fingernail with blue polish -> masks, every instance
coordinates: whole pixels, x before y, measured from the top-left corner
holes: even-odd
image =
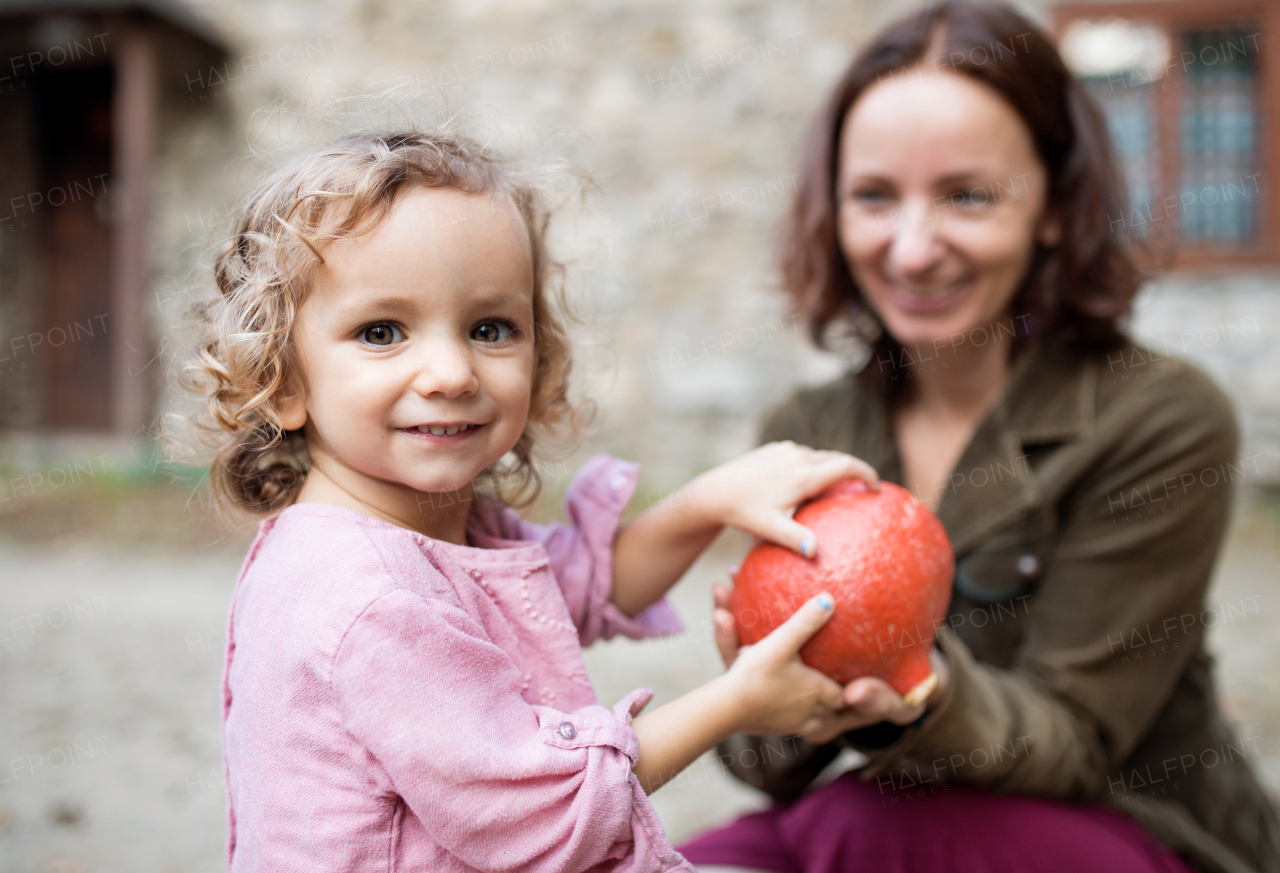
[[[833,598],[825,592],[818,595],[815,599],[818,605],[825,610],[828,610],[832,608],[834,604]]]
[[[805,537],[801,544],[801,552],[806,557],[812,557],[816,551],[816,543],[815,538],[811,535]]]

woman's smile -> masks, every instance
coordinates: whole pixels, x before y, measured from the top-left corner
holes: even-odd
[[[935,313],[948,308],[968,297],[973,290],[974,284],[970,278],[964,278],[948,284],[917,285],[901,282],[888,282],[886,289],[889,300],[896,307],[916,313]]]

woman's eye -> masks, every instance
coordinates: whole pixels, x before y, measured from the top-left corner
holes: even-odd
[[[984,189],[980,188],[971,189],[956,191],[949,195],[950,203],[955,206],[969,206],[982,205],[986,203],[988,198]]]
[[[365,328],[361,333],[361,337],[367,344],[378,346],[389,346],[404,339],[399,328],[391,324],[376,324]]]
[[[888,204],[890,198],[887,192],[881,189],[856,189],[850,192],[849,199],[864,206],[875,207],[879,207]]]
[[[494,344],[508,341],[514,333],[513,326],[504,322],[493,321],[480,324],[472,331],[471,336],[476,341],[488,344]]]

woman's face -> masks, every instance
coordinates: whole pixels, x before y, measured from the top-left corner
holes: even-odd
[[[1056,244],[1059,232],[1056,220],[1045,215],[1047,176],[1026,126],[1013,108],[993,90],[971,78],[952,73],[906,74],[873,85],[856,101],[843,122],[837,180],[839,240],[856,283],[891,335],[901,343],[957,348],[967,342],[985,344],[989,331],[976,329],[1008,317],[1007,308],[1029,266],[1035,243]],[[995,336],[1013,335],[997,328]]]

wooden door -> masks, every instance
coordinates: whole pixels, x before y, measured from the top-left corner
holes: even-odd
[[[112,133],[112,68],[104,66],[54,72],[38,77],[35,105],[39,147],[40,204],[32,212],[41,219],[47,309],[39,347],[32,349],[45,385],[45,425],[62,428],[105,429],[111,427],[111,219],[114,211],[109,201]]]

